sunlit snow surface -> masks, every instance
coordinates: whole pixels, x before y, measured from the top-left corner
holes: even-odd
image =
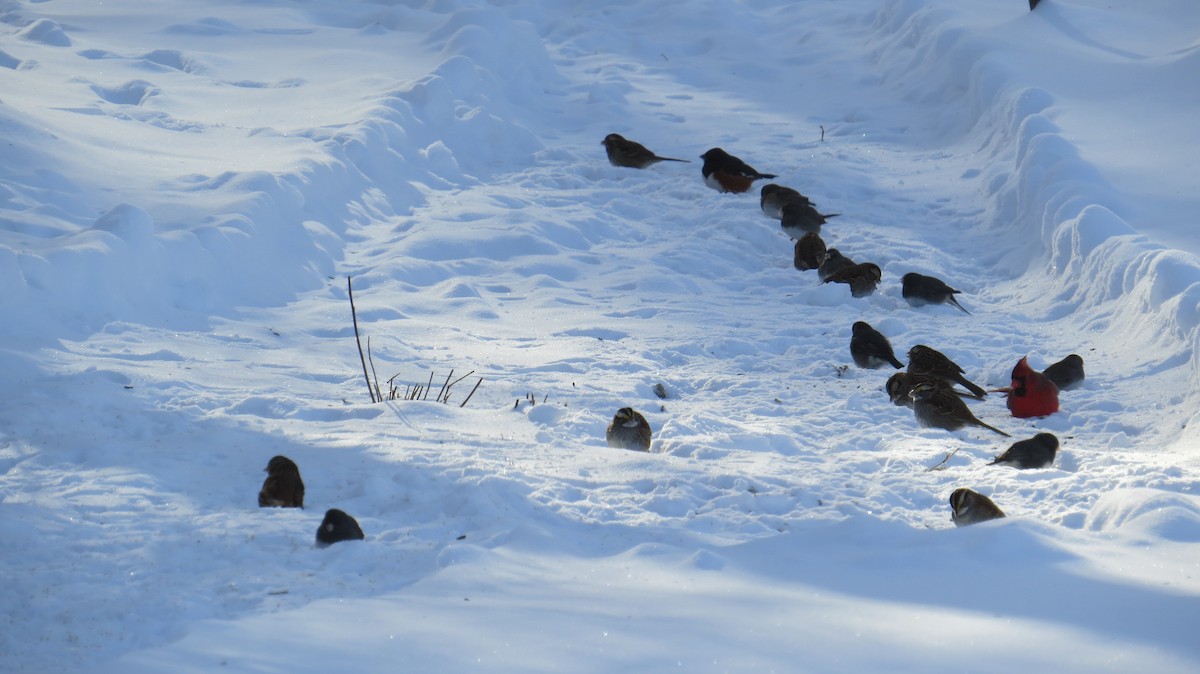
[[[0,670],[18,672],[464,672],[1197,671],[1200,564],[1200,235],[1196,234],[1200,5],[1190,0],[1044,0],[1033,13],[1022,0],[811,0],[804,2],[406,2],[103,3],[59,0],[0,2],[0,537]],[[848,350],[851,323],[862,319],[882,331],[901,354],[920,342],[945,352],[987,389],[1003,387],[1020,356],[1039,368],[1076,352],[1089,376],[1048,419],[1013,419],[997,393],[971,409],[1018,440],[1048,430],[1063,442],[1054,467],[1027,471],[985,465],[1012,442],[984,430],[926,430],[881,390],[890,372],[854,368]],[[880,289],[865,299],[792,267],[792,243],[751,194],[719,194],[702,183],[699,154],[720,146],[837,214],[821,233],[831,247],[884,269]],[[370,402],[353,336],[347,277],[379,380],[438,388],[454,371],[450,400]],[[305,510],[257,508],[263,466],[276,453],[298,462],[307,488]],[[970,316],[945,306],[910,308],[898,280],[910,270],[938,276],[960,289]],[[607,448],[603,431],[621,406],[643,411],[655,432],[650,454]],[[661,163],[642,171],[609,166],[599,141],[614,131],[691,164]],[[956,530],[946,498],[958,486],[988,494],[1009,517]],[[337,507],[357,517],[368,539],[317,550],[313,537],[325,509]]]

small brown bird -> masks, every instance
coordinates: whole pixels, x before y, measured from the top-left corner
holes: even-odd
[[[819,235],[811,232],[806,234],[795,242],[794,249],[794,267],[798,270],[802,271],[818,269],[825,259],[826,255],[826,245]]]
[[[742,193],[749,191],[754,180],[762,179],[775,178],[775,174],[760,173],[737,157],[730,155],[720,148],[712,148],[700,156],[704,161],[702,168],[702,173],[706,185],[721,192]]]
[[[810,200],[796,190],[776,184],[770,183],[762,187],[760,191],[760,206],[765,216],[776,219],[780,219],[783,206],[788,203],[797,203],[814,206]]]
[[[985,428],[1006,437],[1012,436],[978,419],[970,410],[960,396],[940,386],[923,383],[915,386],[911,392],[914,414],[918,422],[923,426],[955,431],[969,425],[973,425]]]
[[[338,542],[352,540],[364,540],[365,536],[357,521],[351,516],[339,509],[328,509],[324,518],[316,533],[316,543],[318,547],[326,547]]]
[[[886,337],[864,321],[857,321],[852,326],[852,336],[850,342],[850,352],[855,363],[859,368],[875,369],[890,365],[898,369],[904,366],[896,359],[893,349]]]
[[[954,490],[950,496],[949,500],[952,511],[952,521],[959,527],[966,526],[986,521],[1005,517],[1004,512],[987,497],[970,489],[960,488]]]
[[[1003,453],[995,458],[989,465],[1009,465],[1022,469],[1034,469],[1048,466],[1053,463],[1059,446],[1059,439],[1051,433],[1040,433],[1031,438],[1014,443]]]
[[[305,490],[298,467],[293,461],[286,457],[279,455],[270,459],[264,471],[269,474],[264,481],[258,497],[259,507],[290,507],[303,508],[303,502]]]
[[[644,168],[661,161],[670,161],[691,163],[687,160],[659,156],[644,146],[636,142],[628,140],[616,133],[611,133],[601,142],[605,147],[609,161],[614,166],[636,168]]]
[[[787,202],[781,206],[780,225],[783,232],[793,239],[798,239],[806,233],[820,233],[821,226],[825,224],[829,218],[838,217],[841,213],[821,214],[812,204],[797,202]]]
[[[852,265],[838,270],[830,274],[822,283],[844,283],[850,285],[852,297],[861,298],[872,294],[878,286],[882,277],[881,268],[877,265],[869,262]]]
[[[954,289],[938,278],[911,272],[902,276],[902,296],[910,306],[919,307],[928,304],[940,304],[947,303],[956,307],[965,313],[970,314],[957,300],[953,295],[960,294],[959,290]]]
[[[1078,355],[1072,354],[1062,360],[1049,366],[1041,373],[1053,382],[1059,390],[1068,390],[1079,386],[1085,379],[1083,359]]]
[[[606,431],[606,440],[609,447],[626,449],[638,451],[649,451],[652,438],[652,432],[650,426],[644,416],[630,407],[624,407],[617,411]]]
[[[885,389],[889,396],[890,401],[897,406],[906,406],[910,408],[913,406],[912,389],[922,383],[942,388],[961,397],[966,397],[971,394],[954,389],[949,381],[943,379],[921,375],[915,375],[905,372],[896,372],[890,376],[885,385]]]
[[[981,399],[986,396],[986,390],[965,379],[963,369],[943,354],[925,345],[916,345],[908,351],[909,363],[907,369],[910,374],[923,375],[944,379],[961,385],[968,389],[974,396]]]
[[[853,260],[845,256],[836,248],[828,248],[825,259],[818,268],[818,279],[823,282],[829,279],[832,274],[842,269],[850,267],[856,264]]]

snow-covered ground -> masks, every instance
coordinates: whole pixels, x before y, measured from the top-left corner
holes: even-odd
[[[0,576],[0,671],[29,672],[461,672],[1198,671],[1200,661],[1200,234],[1199,126],[1200,2],[1044,0],[1033,13],[1022,0],[840,0],[659,3],[453,0],[314,3],[20,0],[0,3]],[[1012,442],[985,430],[926,430],[881,390],[889,372],[854,368],[848,350],[851,323],[875,325],[902,354],[920,342],[945,352],[986,388],[1002,387],[1020,356],[1040,368],[1072,352],[1083,356],[1089,378],[1047,419],[1013,419],[999,394],[971,406],[977,416],[1020,439],[1047,430],[1063,441],[1053,468],[1024,471],[985,464]],[[839,214],[821,233],[831,247],[884,269],[881,287],[866,299],[793,268],[791,242],[751,194],[720,194],[703,185],[698,154],[718,145]],[[351,321],[347,277],[378,377],[404,387],[459,378],[446,402],[369,399]],[[307,486],[305,510],[257,508],[264,465],[276,453],[296,460]],[[949,306],[908,307],[898,281],[909,270],[936,275],[960,289],[970,317]],[[623,405],[643,411],[655,432],[650,454],[607,448],[604,427]],[[613,131],[692,164],[662,163],[641,171],[610,166],[599,141]],[[1007,519],[955,529],[946,499],[959,486],[990,495]],[[312,539],[325,510],[335,506],[357,517],[368,538],[319,550]]]

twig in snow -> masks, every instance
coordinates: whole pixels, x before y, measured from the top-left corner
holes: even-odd
[[[483,378],[481,377],[468,395],[460,405],[460,408],[464,407],[474,393],[479,387],[483,380]]]
[[[347,276],[347,284],[348,294],[351,306],[353,325],[360,358],[362,365],[364,377],[372,403],[378,402],[376,399],[367,370],[367,364],[364,355],[357,322],[356,311],[353,298],[352,290],[351,277]]]
[[[933,466],[926,469],[926,472],[930,472],[936,470],[945,470],[945,465],[949,459],[957,453],[961,448],[961,446],[950,452],[938,463]]]

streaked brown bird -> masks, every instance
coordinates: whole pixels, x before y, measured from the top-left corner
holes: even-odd
[[[269,474],[264,481],[258,497],[259,507],[290,507],[303,508],[303,503],[305,488],[297,465],[290,459],[284,456],[278,455],[270,459],[264,471]]]
[[[799,203],[812,206],[810,199],[794,189],[773,183],[769,183],[760,189],[760,208],[767,217],[780,219],[783,206],[788,203]]]
[[[909,362],[907,369],[910,374],[922,375],[944,379],[961,385],[968,389],[974,396],[983,399],[986,395],[986,391],[982,388],[966,379],[962,368],[942,353],[930,347],[918,344],[912,347],[908,352]]]
[[[316,543],[318,547],[327,547],[335,543],[350,540],[364,540],[365,536],[357,521],[351,516],[339,509],[328,509],[324,518],[316,533]]]
[[[615,133],[611,133],[601,142],[605,147],[608,158],[611,164],[618,167],[643,168],[662,161],[669,161],[689,163],[689,160],[679,159],[659,156],[641,144],[627,139]]]
[[[626,449],[638,451],[649,451],[652,438],[652,432],[650,426],[644,416],[629,406],[618,410],[606,430],[606,440],[609,447]]]
[[[1071,354],[1062,360],[1051,365],[1044,369],[1042,373],[1060,390],[1068,390],[1078,386],[1085,380],[1084,365],[1082,358],[1076,354]]]
[[[857,263],[845,256],[836,248],[829,248],[826,252],[826,256],[823,262],[818,268],[818,279],[823,282],[829,279],[832,274],[842,269],[853,266]]]
[[[897,369],[903,368],[903,364],[895,357],[892,346],[885,336],[863,320],[852,324],[852,336],[850,342],[850,351],[854,362],[859,368],[875,369],[891,365]]]
[[[826,245],[819,235],[814,233],[807,233],[795,242],[794,249],[794,266],[797,270],[804,271],[818,269],[826,257]]]
[[[952,384],[948,380],[922,375],[915,375],[905,372],[896,372],[890,376],[885,385],[885,390],[888,394],[891,402],[898,406],[906,406],[910,408],[913,406],[912,389],[922,383],[942,388],[961,397],[966,397],[971,395],[953,388]]]
[[[989,498],[975,491],[964,488],[959,488],[954,490],[950,496],[949,501],[952,510],[951,517],[953,522],[960,527],[1005,517],[1004,512]]]
[[[911,392],[914,414],[917,420],[922,426],[955,431],[970,425],[982,427],[1006,437],[1012,436],[978,419],[972,412],[960,396],[940,386],[923,383],[915,386]]]
[[[721,192],[742,193],[749,191],[753,182],[759,179],[776,178],[776,174],[761,173],[738,158],[729,154],[720,148],[711,148],[700,157],[705,160],[701,170],[706,185]]]
[[[1035,469],[1052,465],[1059,447],[1059,440],[1054,434],[1042,432],[1031,438],[1019,441],[1010,446],[1005,452],[995,458],[989,465],[1008,465],[1022,469]]]
[[[821,282],[826,283],[844,283],[850,286],[852,296],[857,298],[866,297],[874,292],[882,279],[881,268],[877,265],[869,262],[856,264],[835,271]]]
[[[797,202],[787,202],[781,207],[780,224],[782,231],[793,239],[798,239],[806,233],[820,233],[821,228],[829,218],[838,217],[841,213],[823,214],[810,204]]]
[[[951,304],[965,313],[970,314],[954,297],[961,292],[951,287],[938,278],[911,272],[902,276],[902,296],[910,306],[918,307],[930,304]]]

